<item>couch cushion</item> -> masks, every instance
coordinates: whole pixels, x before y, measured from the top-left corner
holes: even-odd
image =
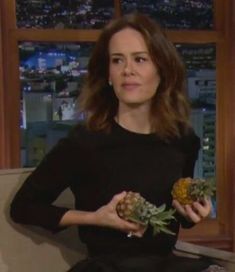
[[[23,226],[12,222],[9,217],[9,208],[11,201],[17,190],[25,179],[30,173],[32,169],[15,169],[11,170],[0,170],[0,224],[1,228],[0,235],[0,272],[9,272],[14,271],[21,272],[63,272],[67,270],[79,260],[85,258],[86,254],[86,247],[80,243],[77,234],[77,229],[73,227],[66,229],[61,232],[56,234],[52,234],[40,228],[29,226]],[[70,207],[73,207],[73,197],[70,191],[68,189],[60,196],[56,202],[59,205]]]

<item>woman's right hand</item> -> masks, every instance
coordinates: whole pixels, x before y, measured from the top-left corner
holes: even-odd
[[[94,218],[96,222],[96,225],[108,227],[120,230],[127,233],[131,233],[133,235],[138,237],[142,237],[146,229],[147,228],[139,224],[134,223],[121,219],[118,215],[116,209],[116,207],[118,203],[126,194],[126,192],[121,192],[123,193],[117,194],[115,195],[109,203],[103,206],[97,210],[94,214]]]

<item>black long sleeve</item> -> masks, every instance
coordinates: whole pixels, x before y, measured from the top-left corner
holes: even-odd
[[[185,161],[183,170],[182,175],[182,177],[191,177],[193,178],[195,164],[197,159],[198,159],[198,155],[200,147],[200,140],[199,138],[194,136],[193,138],[192,136],[190,141],[186,138],[183,143],[183,145],[185,152],[187,155]],[[194,226],[195,225],[193,222],[189,222],[185,217],[180,214],[177,214],[177,218],[180,222],[182,227],[185,228],[190,228]]]
[[[177,179],[183,176],[191,176],[197,156],[199,147],[199,140],[193,131],[180,139],[167,143],[158,138],[155,134],[139,134],[128,131],[114,123],[110,133],[88,131],[84,126],[77,126],[69,136],[59,142],[43,160],[33,173],[29,176],[13,200],[11,207],[11,216],[13,220],[20,223],[38,225],[54,232],[60,230],[58,224],[68,207],[56,207],[53,203],[65,188],[70,188],[75,197],[75,208],[79,210],[94,211],[109,202],[115,194],[125,191],[137,191],[150,202],[157,206],[166,203],[167,207],[171,207],[172,200],[171,193],[172,186]],[[173,247],[177,239],[177,235],[160,234],[153,238],[151,231],[147,231],[142,239],[128,239],[122,232],[108,228],[95,226],[79,226],[79,232],[81,240],[86,243],[91,251],[101,252],[114,247],[118,250],[124,246],[129,252],[129,247],[137,249],[150,248],[157,252],[169,252]],[[178,215],[178,220],[170,223],[169,228],[177,234],[180,226],[187,227],[193,226],[182,217]]]
[[[12,219],[16,222],[24,224],[30,224],[40,226],[52,231],[56,231],[60,229],[58,225],[59,222],[64,213],[67,212],[68,208],[58,207],[51,204],[55,201],[62,191],[69,187],[71,177],[75,166],[75,162],[79,164],[76,150],[69,139],[65,139],[60,141],[52,151],[44,158],[40,164],[26,180],[23,185],[17,193],[12,202],[10,212]]]

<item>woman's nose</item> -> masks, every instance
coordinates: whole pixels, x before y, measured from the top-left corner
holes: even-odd
[[[125,64],[124,69],[124,71],[123,71],[125,75],[130,75],[134,74],[134,69],[133,65],[131,61],[127,61]]]

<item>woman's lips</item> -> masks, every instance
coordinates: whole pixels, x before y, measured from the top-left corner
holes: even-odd
[[[126,83],[122,84],[122,87],[126,90],[133,90],[140,86],[140,84],[136,83]]]

